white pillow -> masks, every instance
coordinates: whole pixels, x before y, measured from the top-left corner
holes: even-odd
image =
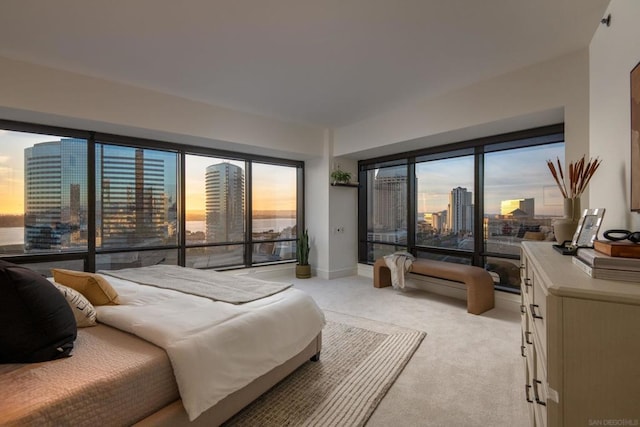
[[[53,283],[66,299],[72,310],[76,321],[77,327],[87,327],[96,325],[96,311],[94,307],[83,294],[73,289],[55,282]]]

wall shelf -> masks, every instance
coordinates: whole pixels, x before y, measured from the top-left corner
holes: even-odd
[[[332,183],[329,185],[337,187],[348,187],[357,188],[359,187],[359,183]]]

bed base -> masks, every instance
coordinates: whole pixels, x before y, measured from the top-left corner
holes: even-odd
[[[206,411],[192,422],[190,422],[180,399],[175,401],[134,425],[138,427],[164,426],[168,427],[181,426],[219,426],[291,373],[307,361],[311,360],[318,361],[322,342],[320,333],[307,347],[295,356],[253,381],[243,388],[231,394]]]

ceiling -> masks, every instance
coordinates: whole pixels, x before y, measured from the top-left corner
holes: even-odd
[[[0,55],[11,58],[134,85],[193,100],[295,122],[337,128],[431,96],[587,47],[610,0],[205,0],[120,0],[98,1],[74,0],[1,0],[0,5]]]

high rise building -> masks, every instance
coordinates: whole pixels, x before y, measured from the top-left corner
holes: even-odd
[[[101,145],[96,156],[99,165],[98,184],[101,189],[99,201],[100,247],[105,248],[140,246],[150,246],[163,243],[167,232],[165,184],[165,167],[164,160],[153,155],[153,151],[140,148]]]
[[[447,210],[442,210],[444,211],[436,212],[432,213],[432,225],[434,229],[441,233],[445,233],[448,232],[448,222],[447,217],[448,219]]]
[[[87,151],[86,141],[82,139],[66,138],[56,141],[39,143],[25,149],[24,156],[25,245],[25,252],[47,251],[86,246],[86,231],[87,169],[86,165]]]
[[[512,216],[515,212],[519,210],[519,216],[523,217],[524,216],[531,218],[535,217],[535,198],[528,198],[526,199],[519,199],[505,200],[501,201],[501,210],[500,214],[503,216]]]
[[[205,205],[206,239],[211,242],[223,242],[242,241],[244,237],[244,227],[245,187],[244,172],[241,167],[228,163],[222,163],[211,165],[206,168],[205,183]]]
[[[406,211],[407,213],[407,178],[405,168],[390,168],[381,168],[375,175],[373,186],[373,211],[372,219],[375,230],[385,232],[385,231],[406,230],[407,222]]]
[[[449,197],[448,222],[449,228],[452,233],[469,232],[473,230],[473,202],[472,193],[465,188],[457,187],[452,189]]]

